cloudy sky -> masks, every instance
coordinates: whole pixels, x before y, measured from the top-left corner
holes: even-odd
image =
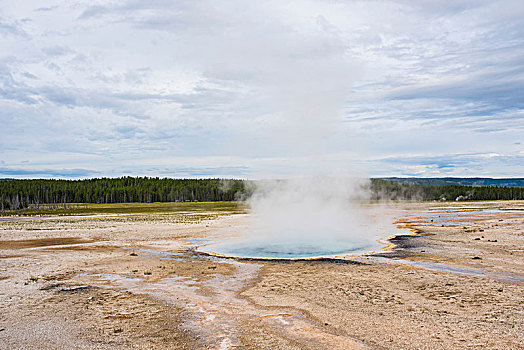
[[[524,1],[233,1],[227,0],[41,1],[0,1],[0,177],[31,178],[78,178],[108,176],[211,177],[260,178],[289,176],[321,169],[358,169],[358,173],[373,176],[463,176],[524,177]]]

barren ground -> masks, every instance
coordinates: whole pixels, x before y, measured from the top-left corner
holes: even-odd
[[[240,348],[263,349],[469,349],[524,349],[524,202],[472,202],[467,203],[399,203],[386,206],[403,224],[418,230],[419,236],[394,238],[396,247],[372,256],[336,261],[256,261],[219,258],[196,253],[190,249],[206,240],[238,233],[246,226],[248,215],[224,212],[168,212],[60,217],[0,218],[0,349],[56,348],[101,349],[135,348],[172,349]]]

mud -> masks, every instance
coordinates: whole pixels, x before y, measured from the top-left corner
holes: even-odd
[[[59,238],[44,238],[36,239],[16,240],[12,240],[0,241],[0,249],[5,250],[34,248],[51,246],[64,245],[82,244],[87,243],[92,243],[96,241],[83,239],[79,237],[61,237]]]
[[[220,238],[234,236],[246,227],[247,215],[213,216],[206,220],[173,220],[169,214],[55,218],[0,221],[0,348],[39,348],[116,349],[139,348],[166,349],[443,349],[524,349],[524,211],[503,208],[524,209],[524,202],[476,202],[464,208],[464,204],[398,203],[384,207],[395,215],[401,228],[416,230],[418,235],[392,237],[378,254],[302,260],[250,259],[221,258],[194,251],[195,246]],[[445,227],[432,225],[439,216]],[[467,225],[459,212],[469,216]]]

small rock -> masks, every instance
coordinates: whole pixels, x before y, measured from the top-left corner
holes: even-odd
[[[477,256],[473,257],[472,258],[472,259],[477,260],[482,260],[482,258]]]
[[[130,256],[138,256],[138,254],[134,252],[130,253]]]

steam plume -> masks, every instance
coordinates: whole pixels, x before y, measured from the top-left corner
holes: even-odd
[[[363,218],[359,211],[356,199],[363,196],[361,182],[354,179],[359,175],[349,162],[332,161],[335,136],[341,124],[341,109],[350,92],[350,84],[359,68],[346,52],[336,31],[324,17],[311,18],[315,23],[316,31],[303,31],[299,24],[295,28],[287,23],[280,23],[269,28],[264,28],[275,34],[274,40],[269,41],[263,40],[264,50],[248,45],[245,55],[247,63],[241,66],[251,76],[258,90],[276,110],[268,128],[261,129],[259,136],[280,153],[288,162],[282,171],[269,174],[272,179],[286,178],[283,182],[279,180],[259,182],[250,201],[252,221],[251,226],[242,241],[229,245],[226,252],[238,255],[305,257],[354,250],[368,244],[369,238],[362,234]],[[274,33],[275,28],[279,28],[283,32]]]

